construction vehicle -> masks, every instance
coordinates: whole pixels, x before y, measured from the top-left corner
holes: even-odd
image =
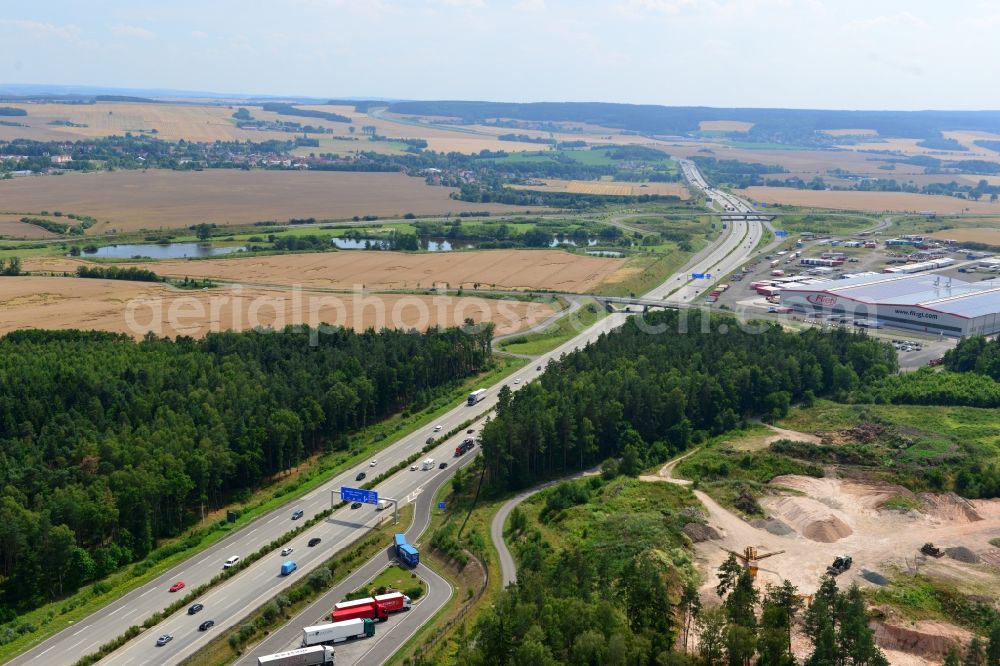
[[[842,555],[836,557],[833,562],[833,564],[827,567],[827,574],[835,576],[848,570],[852,566],[853,560],[849,555]]]
[[[744,566],[750,573],[752,577],[756,578],[759,568],[759,561],[766,558],[786,552],[783,550],[767,553],[759,553],[756,547],[752,546],[746,546],[742,553],[723,548],[727,552],[733,555],[742,562]]]
[[[942,549],[935,547],[932,542],[927,542],[920,548],[920,552],[925,555],[937,558],[943,557],[945,553]]]

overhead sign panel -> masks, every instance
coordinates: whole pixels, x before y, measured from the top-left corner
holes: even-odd
[[[378,503],[378,491],[342,486],[340,490],[342,500],[349,502],[360,502],[374,505]]]

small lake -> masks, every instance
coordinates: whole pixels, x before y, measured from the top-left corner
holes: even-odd
[[[331,241],[337,249],[372,250],[392,250],[392,242],[386,239],[370,238],[362,238],[332,237]],[[476,243],[471,241],[451,241],[444,239],[421,239],[418,244],[423,251],[436,252],[445,252],[464,249],[472,249],[476,248]]]
[[[127,259],[135,257],[146,257],[153,259],[198,258],[224,255],[245,250],[245,247],[215,247],[198,243],[192,242],[188,243],[150,244],[125,244],[105,246],[92,253],[83,252],[83,256],[123,259]]]

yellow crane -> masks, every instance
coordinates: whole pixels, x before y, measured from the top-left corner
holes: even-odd
[[[782,550],[766,553],[760,553],[755,546],[746,546],[742,553],[728,549],[722,548],[725,551],[733,555],[742,562],[754,578],[756,578],[759,568],[758,564],[760,560],[786,552]]]

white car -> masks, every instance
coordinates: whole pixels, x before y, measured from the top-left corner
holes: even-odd
[[[224,568],[227,569],[232,567],[239,563],[241,559],[239,556],[233,556],[229,558],[224,562]]]
[[[410,466],[410,471],[414,471],[418,470],[418,465],[415,464]]]
[[[515,378],[513,383],[515,384],[515,385],[520,383],[521,380],[519,378]]]
[[[377,465],[377,459],[373,459],[369,464],[370,467],[373,467]]]
[[[439,424],[434,427],[434,431],[437,432],[441,431],[443,428],[443,426]]]
[[[281,550],[281,554],[282,556],[286,556],[292,553],[294,549],[290,547],[286,547]]]

